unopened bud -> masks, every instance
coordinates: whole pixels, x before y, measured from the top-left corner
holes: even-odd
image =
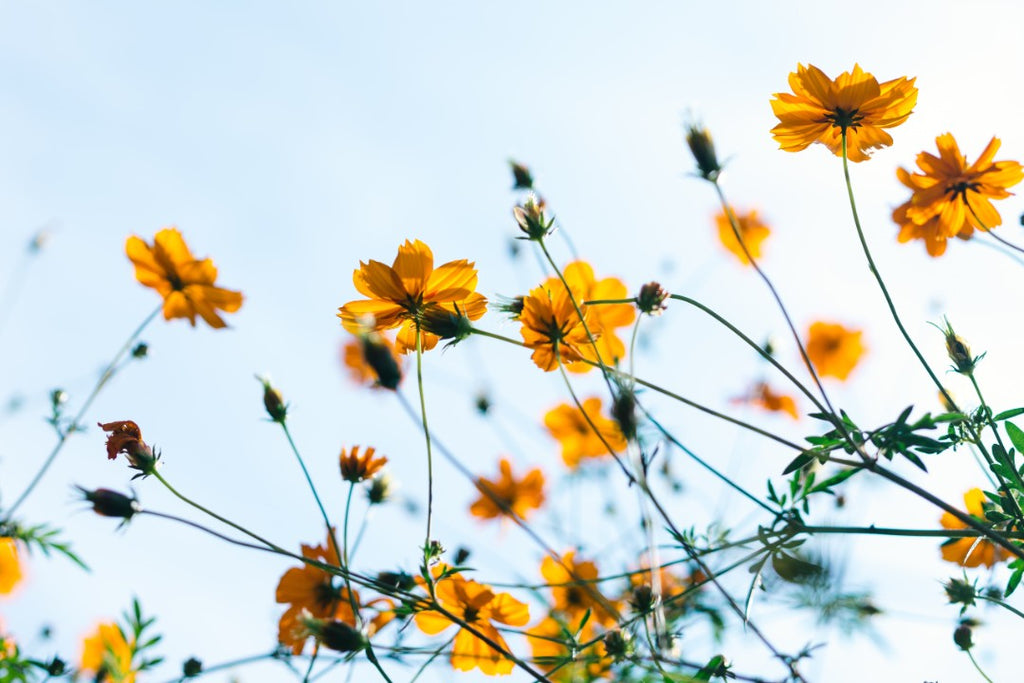
[[[184,662],[182,667],[183,677],[188,678],[193,678],[198,676],[202,673],[203,667],[202,662],[198,659],[194,657],[191,657]]]
[[[440,338],[451,340],[446,346],[454,345],[465,339],[473,333],[472,321],[459,311],[452,312],[439,305],[428,305],[421,314],[420,325],[423,330]]]
[[[638,424],[636,413],[636,397],[631,387],[620,385],[619,391],[615,397],[611,407],[611,415],[618,424],[624,438],[628,441],[634,440],[637,434]]]
[[[148,355],[148,345],[144,342],[140,342],[134,346],[131,352],[132,357],[136,359],[145,359]]]
[[[956,333],[947,319],[944,328],[936,326],[944,334],[947,353],[953,364],[953,370],[961,374],[968,376],[972,375],[978,362],[984,357],[984,353],[976,357],[972,356],[970,348],[966,341]]]
[[[655,597],[652,588],[648,585],[640,585],[633,589],[630,599],[630,604],[636,612],[643,614],[649,612],[653,607],[655,603]]]
[[[637,297],[637,306],[641,312],[645,313],[652,316],[660,315],[667,307],[665,303],[670,294],[657,282],[653,281],[642,286]]]
[[[510,159],[509,164],[513,175],[514,183],[513,190],[529,190],[533,189],[533,177],[527,166]]]
[[[537,197],[531,194],[522,204],[513,207],[513,214],[522,232],[526,235],[525,239],[539,241],[551,233],[554,219],[549,220],[545,217],[542,203],[538,202]]]
[[[46,671],[49,676],[58,677],[63,675],[67,669],[66,664],[63,660],[56,656],[46,665]]]
[[[722,169],[717,157],[711,135],[706,128],[697,124],[689,124],[686,128],[686,142],[697,164],[699,175],[703,178],[712,182],[716,181]]]
[[[337,620],[329,620],[312,618],[305,613],[300,618],[303,625],[308,632],[316,638],[318,642],[330,649],[341,652],[358,652],[368,647],[368,641],[362,633],[347,623]]]
[[[967,620],[963,620],[955,630],[953,636],[954,643],[962,650],[967,651],[971,649],[974,645],[972,637],[972,623]]]
[[[393,492],[394,486],[390,475],[385,472],[371,479],[367,492],[367,496],[370,504],[373,505],[383,504],[389,500]]]
[[[607,631],[603,638],[603,642],[608,655],[618,662],[630,656],[632,652],[632,644],[628,634],[618,629]]]
[[[376,376],[378,385],[384,388],[394,390],[398,387],[402,379],[402,371],[391,345],[378,334],[373,332],[369,332],[360,336],[361,349],[365,360]]]
[[[109,489],[101,488],[91,491],[77,485],[78,490],[82,495],[84,500],[90,503],[94,512],[102,516],[118,518],[122,519],[126,522],[136,514],[143,511],[137,499]]]
[[[287,407],[281,393],[272,386],[268,377],[257,375],[257,380],[261,382],[264,390],[263,397],[263,402],[266,410],[271,420],[283,424],[287,417]]]
[[[517,320],[522,313],[524,308],[525,297],[521,296],[517,296],[511,298],[499,297],[496,303],[492,304],[494,309],[509,316],[513,320]]]

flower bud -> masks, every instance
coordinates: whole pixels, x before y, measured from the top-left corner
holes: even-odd
[[[623,436],[628,441],[632,441],[636,438],[638,426],[636,411],[636,398],[632,388],[620,385],[619,390],[612,403],[611,410],[611,415],[618,425]]]
[[[644,614],[650,611],[653,607],[655,603],[655,597],[651,586],[647,585],[641,585],[634,588],[629,601],[631,606],[637,613]]]
[[[394,486],[390,475],[385,472],[370,480],[370,484],[367,490],[367,495],[370,505],[376,505],[383,504],[389,500],[393,492]]]
[[[182,670],[184,678],[192,678],[197,677],[203,672],[203,666],[201,661],[195,657],[191,657],[183,663]]]
[[[397,389],[402,379],[402,371],[392,347],[378,334],[371,332],[360,336],[360,343],[364,359],[377,377],[377,384],[381,387],[393,390]]]
[[[703,178],[712,182],[716,181],[722,169],[717,157],[710,133],[702,126],[691,123],[686,128],[686,142],[697,164],[699,175]]]
[[[309,634],[314,636],[318,642],[330,649],[341,652],[357,652],[366,648],[369,643],[365,636],[351,625],[339,620],[318,619],[308,616],[308,612],[304,612],[300,617],[302,625]]]
[[[499,297],[496,303],[492,304],[494,309],[509,316],[511,320],[518,320],[523,311],[525,298],[524,296],[517,296],[511,298]]]
[[[642,286],[637,297],[637,306],[641,312],[653,316],[660,315],[667,307],[665,303],[670,294],[657,282],[653,281]]]
[[[522,164],[510,159],[509,164],[513,175],[514,183],[513,190],[533,190],[533,178],[529,168]]]
[[[970,650],[974,645],[972,637],[972,629],[973,623],[969,620],[963,620],[954,631],[953,638],[954,642],[961,650],[966,651]]]
[[[127,522],[136,514],[143,511],[137,499],[109,489],[101,488],[91,491],[81,487],[75,486],[82,495],[84,500],[92,504],[93,511],[102,516],[120,518]]]
[[[145,359],[148,355],[148,345],[144,342],[140,342],[134,346],[131,352],[132,357],[136,359]]]
[[[615,629],[607,632],[603,637],[603,641],[607,654],[617,662],[621,661],[632,654],[632,644],[628,634],[619,629]]]
[[[451,346],[460,342],[472,334],[472,321],[459,311],[452,312],[439,305],[428,305],[422,312],[420,318],[420,326],[423,330],[440,338],[452,340],[445,346]]]
[[[551,233],[554,219],[546,219],[543,209],[543,203],[537,201],[536,196],[531,194],[522,204],[513,207],[513,214],[522,232],[526,235],[525,239],[539,241]]]
[[[268,377],[262,376],[256,376],[257,380],[261,382],[264,390],[263,401],[266,410],[271,420],[278,423],[284,424],[287,416],[287,406],[284,401],[282,395],[277,389],[273,388]]]
[[[947,319],[945,323],[945,328],[937,328],[944,333],[947,354],[953,364],[953,370],[968,377],[972,375],[978,362],[984,357],[984,353],[976,357],[972,356],[970,348],[963,338],[957,335]]]

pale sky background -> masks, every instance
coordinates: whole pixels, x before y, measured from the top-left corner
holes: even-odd
[[[196,255],[213,257],[223,286],[243,290],[247,301],[223,331],[158,320],[145,334],[152,356],[115,379],[84,421],[134,419],[164,454],[164,475],[185,493],[287,546],[324,541],[319,517],[280,430],[265,421],[254,373],[269,372],[292,405],[290,425],[333,515],[340,521],[344,498],[335,460],[341,445],[373,445],[390,458],[404,498],[425,500],[423,439],[392,398],[354,388],[340,369],[338,306],[356,297],[350,274],[362,258],[390,262],[403,239],[420,238],[433,247],[437,261],[474,259],[486,295],[523,293],[542,279],[532,255],[510,260],[510,156],[529,163],[560,224],[600,276],[619,275],[633,292],[651,278],[711,305],[758,339],[774,335],[783,361],[798,370],[795,348],[761,283],[716,244],[712,188],[694,178],[680,127],[688,112],[707,124],[729,166],[722,184],[737,207],[756,207],[773,228],[763,261],[802,329],[817,318],[863,327],[870,352],[847,384],[829,383],[833,398],[867,426],[890,420],[907,404],[938,411],[934,389],[898,336],[862,259],[850,219],[840,161],[819,144],[798,155],[777,151],[769,100],[800,62],[834,76],[858,63],[881,80],[917,75],[920,97],[914,116],[892,133],[897,144],[852,169],[861,215],[878,263],[910,330],[936,368],[946,367],[941,336],[926,323],[947,314],[977,351],[989,351],[978,375],[990,402],[1001,409],[1019,406],[1021,265],[974,240],[933,261],[920,243],[898,245],[890,210],[907,198],[894,173],[950,130],[972,160],[994,134],[1004,141],[998,158],[1024,158],[1021,32],[1024,10],[1014,2],[820,3],[445,4],[1,2],[0,12],[0,287],[6,287],[34,231],[51,225],[53,242],[30,266],[0,329],[0,400],[22,397],[21,411],[0,416],[0,493],[11,502],[54,442],[44,418],[50,388],[65,387],[75,409],[103,365],[158,300],[136,282],[123,250],[125,237],[177,224]],[[158,621],[169,662],[152,680],[169,680],[192,653],[210,664],[271,650],[282,607],[272,601],[277,580],[291,563],[234,548],[162,520],[142,517],[121,533],[72,500],[71,483],[127,490],[130,473],[122,461],[107,463],[99,429],[76,436],[21,513],[27,521],[59,523],[94,571],[87,575],[61,560],[32,556],[23,590],[0,603],[0,614],[29,651],[77,658],[79,640],[97,621],[118,615],[136,594]],[[810,681],[980,681],[951,640],[957,612],[945,603],[940,583],[960,570],[939,561],[937,541],[862,538],[829,545],[850,560],[849,587],[871,589],[884,611],[871,638],[813,630],[810,619],[766,602],[752,616],[784,650],[829,641],[803,668]],[[558,446],[537,427],[544,411],[565,397],[559,378],[536,370],[522,351],[474,338],[459,348],[425,358],[432,426],[472,469],[490,475],[502,452],[558,475]],[[701,315],[679,304],[645,328],[646,352],[637,358],[637,373],[719,409],[764,372],[755,356]],[[467,544],[482,581],[538,581],[539,552],[513,527],[500,532],[466,517],[473,488],[443,463],[438,466],[437,536],[450,548]],[[672,403],[650,402],[682,441],[758,493],[791,457],[771,443]],[[624,511],[617,524],[599,516],[600,486],[559,496],[585,506],[572,531],[609,571],[620,571],[635,555],[633,494],[613,478]],[[819,503],[817,520],[930,528],[941,513],[880,481],[851,486],[843,512]],[[673,466],[687,487],[670,503],[683,527],[723,520],[743,533],[766,521],[673,451]],[[377,510],[355,564],[368,571],[414,566],[423,525],[396,504]],[[976,656],[995,681],[1013,679],[1020,623],[983,609]],[[985,480],[964,450],[931,458],[927,478],[902,461],[895,468],[951,501]],[[741,634],[717,646],[698,628],[683,641],[686,656],[697,659],[723,651],[742,673],[782,674]],[[196,518],[151,480],[134,484],[145,507]],[[798,439],[819,427],[732,407],[753,422]],[[1003,237],[1024,244],[1019,218],[1024,205],[1016,196],[1001,203]],[[279,664],[239,669],[242,681],[285,680]],[[489,389],[500,429],[473,414],[473,398]],[[483,327],[517,338],[518,328],[489,313]],[[440,666],[422,680],[477,680]],[[33,637],[44,622],[55,627],[51,645]],[[971,404],[966,382],[949,377],[954,392]],[[580,392],[599,391],[598,378],[587,375]],[[396,683],[413,674],[391,663]]]

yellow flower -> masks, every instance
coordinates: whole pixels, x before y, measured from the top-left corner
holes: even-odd
[[[10,594],[22,579],[23,573],[16,540],[11,537],[0,537],[0,595]]]
[[[868,160],[868,150],[892,145],[892,138],[884,129],[902,124],[910,115],[916,103],[918,92],[914,84],[916,79],[903,77],[881,83],[855,64],[852,73],[846,71],[833,81],[817,67],[798,65],[797,70],[788,77],[793,93],[776,93],[771,103],[773,111],[780,123],[770,131],[782,150],[794,152],[802,150],[816,142],[824,144],[838,157],[842,152],[842,132],[846,130],[848,159],[855,162]]]
[[[494,593],[490,587],[471,580],[466,580],[459,574],[454,574],[435,583],[435,596],[441,608],[470,625],[474,629],[504,650],[509,651],[507,644],[491,621],[513,626],[524,626],[529,619],[528,606],[505,593]],[[468,671],[478,667],[486,675],[504,675],[512,672],[514,665],[510,659],[466,628],[460,628],[454,639],[450,662],[455,670]],[[415,614],[416,625],[426,634],[433,635],[440,633],[455,623],[449,617],[434,609],[424,609]]]
[[[295,655],[301,654],[309,634],[302,624],[301,617],[304,610],[316,619],[333,619],[357,626],[348,592],[344,587],[334,585],[334,576],[325,570],[304,563],[299,567],[290,568],[282,576],[277,587],[275,597],[276,602],[290,604],[279,621],[279,642],[289,647]],[[334,566],[341,565],[337,550],[329,534],[325,546],[311,546],[303,544],[301,548],[303,557]],[[358,596],[354,596],[358,605]]]
[[[815,322],[810,326],[805,346],[809,358],[820,377],[830,376],[845,381],[866,350],[861,339],[862,331],[847,329],[841,325],[822,322]]]
[[[795,399],[791,396],[778,393],[765,382],[757,382],[746,396],[739,397],[733,401],[754,405],[771,412],[783,412],[789,415],[794,419],[799,419],[799,414]]]
[[[758,260],[761,256],[761,244],[770,234],[770,228],[759,219],[756,211],[752,210],[745,213],[735,212],[738,230],[751,257]],[[715,218],[721,243],[729,251],[737,257],[742,264],[749,265],[750,261],[744,251],[743,247],[737,239],[727,214],[723,210]]]
[[[345,329],[355,334],[366,331],[366,321],[372,320],[368,327],[377,331],[401,327],[395,343],[401,353],[414,352],[421,317],[428,306],[436,305],[451,313],[459,312],[471,320],[478,320],[486,311],[486,298],[474,291],[477,284],[477,272],[472,263],[465,260],[451,261],[434,269],[432,251],[424,242],[407,240],[400,248],[392,266],[374,260],[364,263],[353,274],[353,281],[357,290],[368,299],[348,302],[340,308],[338,315]],[[422,349],[431,350],[438,342],[437,336],[424,331],[422,335]]]
[[[632,324],[636,317],[635,306],[630,303],[618,304],[605,304],[587,307],[589,314],[585,315],[587,326],[595,339],[595,344],[585,343],[580,345],[579,350],[584,358],[597,362],[599,352],[601,361],[608,365],[614,365],[625,356],[625,344],[615,333],[615,329]],[[575,261],[565,267],[563,275],[577,303],[593,300],[626,299],[629,291],[620,279],[612,277],[597,280],[592,267],[584,261]],[[566,366],[570,372],[582,373],[590,371],[594,366],[583,363],[575,363]],[[553,292],[565,287],[558,278],[550,278],[545,284],[546,289]]]
[[[94,633],[84,639],[80,665],[81,670],[95,673],[95,680],[111,681],[115,683],[134,683],[136,675],[131,665],[136,643],[127,641],[120,627],[114,623],[100,623]]]
[[[126,253],[135,266],[135,275],[139,282],[154,289],[164,298],[163,313],[165,319],[186,318],[195,326],[197,314],[213,328],[224,328],[226,324],[216,311],[235,312],[240,308],[243,298],[240,292],[225,289],[215,286],[217,270],[209,258],[200,260],[193,257],[180,232],[174,228],[165,228],[156,233],[152,247],[136,235],[129,237],[126,243]]]
[[[356,484],[371,478],[389,461],[386,457],[375,457],[375,448],[369,446],[363,455],[359,454],[360,446],[354,446],[350,451],[342,449],[339,460],[342,479]]]
[[[577,643],[588,643],[595,640],[598,635],[594,620],[589,620],[580,628],[580,620],[563,626],[560,622],[551,616],[547,616],[535,626],[525,632],[532,651],[533,659],[542,670],[549,672],[557,667],[549,676],[551,680],[562,682],[588,681],[593,679],[610,677],[612,660],[608,656],[603,640],[597,640],[593,645],[575,653],[566,642],[566,630],[574,634],[579,632],[575,639]],[[561,666],[565,662],[571,662]]]
[[[1001,217],[991,203],[992,199],[1002,199],[1012,195],[1007,189],[1024,179],[1024,168],[1017,161],[992,161],[1001,144],[998,138],[993,137],[976,162],[968,164],[952,134],[946,133],[936,138],[939,157],[924,151],[917,156],[916,163],[922,173],[911,173],[902,167],[897,170],[898,179],[912,191],[911,199],[893,211],[893,219],[900,226],[899,241],[906,242],[912,239],[924,239],[929,254],[934,257],[943,255],[949,238],[969,239],[975,229],[991,229],[1001,224]]]
[[[586,355],[582,349],[590,343],[584,325],[576,311],[568,292],[560,282],[554,289],[543,286],[535,288],[525,297],[519,319],[522,324],[521,333],[525,346],[534,350],[531,357],[537,366],[547,372],[557,369],[560,362],[568,366],[582,359]],[[588,326],[593,319],[591,309],[578,302]]]
[[[587,610],[591,610],[591,619],[607,627],[618,623],[614,613],[617,609],[617,605],[599,592],[597,583],[598,569],[594,562],[576,560],[574,551],[569,551],[562,556],[560,563],[549,556],[542,561],[541,573],[545,580],[551,587],[554,609],[570,617],[570,620],[579,620]]]
[[[544,418],[544,422],[552,437],[561,443],[563,462],[574,470],[584,458],[595,458],[610,455],[605,442],[617,452],[626,448],[626,441],[617,423],[601,414],[602,403],[600,398],[592,397],[582,401],[583,411],[573,405],[561,404],[547,413]],[[586,422],[589,417],[597,432]]]
[[[968,567],[977,567],[983,564],[987,567],[992,567],[995,563],[1006,559],[1004,552],[989,541],[969,537],[965,538],[952,539],[941,546],[941,553],[944,560]],[[963,494],[967,513],[980,519],[984,520],[983,502],[987,499],[981,489],[975,487]],[[950,513],[945,512],[939,520],[943,528],[952,530],[969,528],[966,524]]]
[[[513,476],[510,463],[505,457],[499,461],[500,476],[494,480],[478,477],[477,485],[482,495],[470,506],[470,514],[485,519],[495,518],[507,515],[509,510],[520,518],[525,519],[533,509],[539,509],[545,501],[544,486],[544,477],[542,471],[536,468],[529,471],[520,480]]]

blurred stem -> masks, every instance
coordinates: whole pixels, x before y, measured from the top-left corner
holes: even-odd
[[[286,437],[290,447],[298,462],[311,492],[314,498],[322,517],[328,535],[337,552],[338,545],[336,535],[316,488],[302,457],[294,441],[286,422],[282,420],[279,422]],[[347,561],[344,566],[347,570]]]
[[[373,650],[372,646],[368,642],[365,652],[367,658],[387,683],[393,683],[380,664]]]
[[[1024,612],[1021,611],[1000,599],[991,597],[980,592],[976,597],[987,602],[1003,607],[1017,616],[1024,619]]]
[[[119,363],[130,350],[135,341],[163,309],[162,302],[143,321],[128,338],[102,372],[98,381],[73,419],[69,428],[60,434],[58,441],[34,477],[26,488],[5,513],[5,520],[11,519],[15,511],[24,501],[39,483],[54,461],[66,442],[70,435],[80,429],[79,423],[101,390],[115,374]]]
[[[433,661],[445,651],[454,641],[454,636],[453,636],[431,653],[430,657],[418,668],[414,676],[411,678],[409,683],[415,683]]]
[[[354,488],[356,482],[349,482],[349,488],[347,493],[343,524],[342,565],[346,570],[349,568],[348,538],[349,516]],[[363,622],[359,611],[359,607],[354,595],[350,579],[347,571],[346,572],[344,578],[347,593],[354,618],[359,625]]]
[[[977,671],[988,683],[993,683],[992,679],[988,677],[985,673],[981,668],[975,659],[969,648],[968,650],[964,650]]]

